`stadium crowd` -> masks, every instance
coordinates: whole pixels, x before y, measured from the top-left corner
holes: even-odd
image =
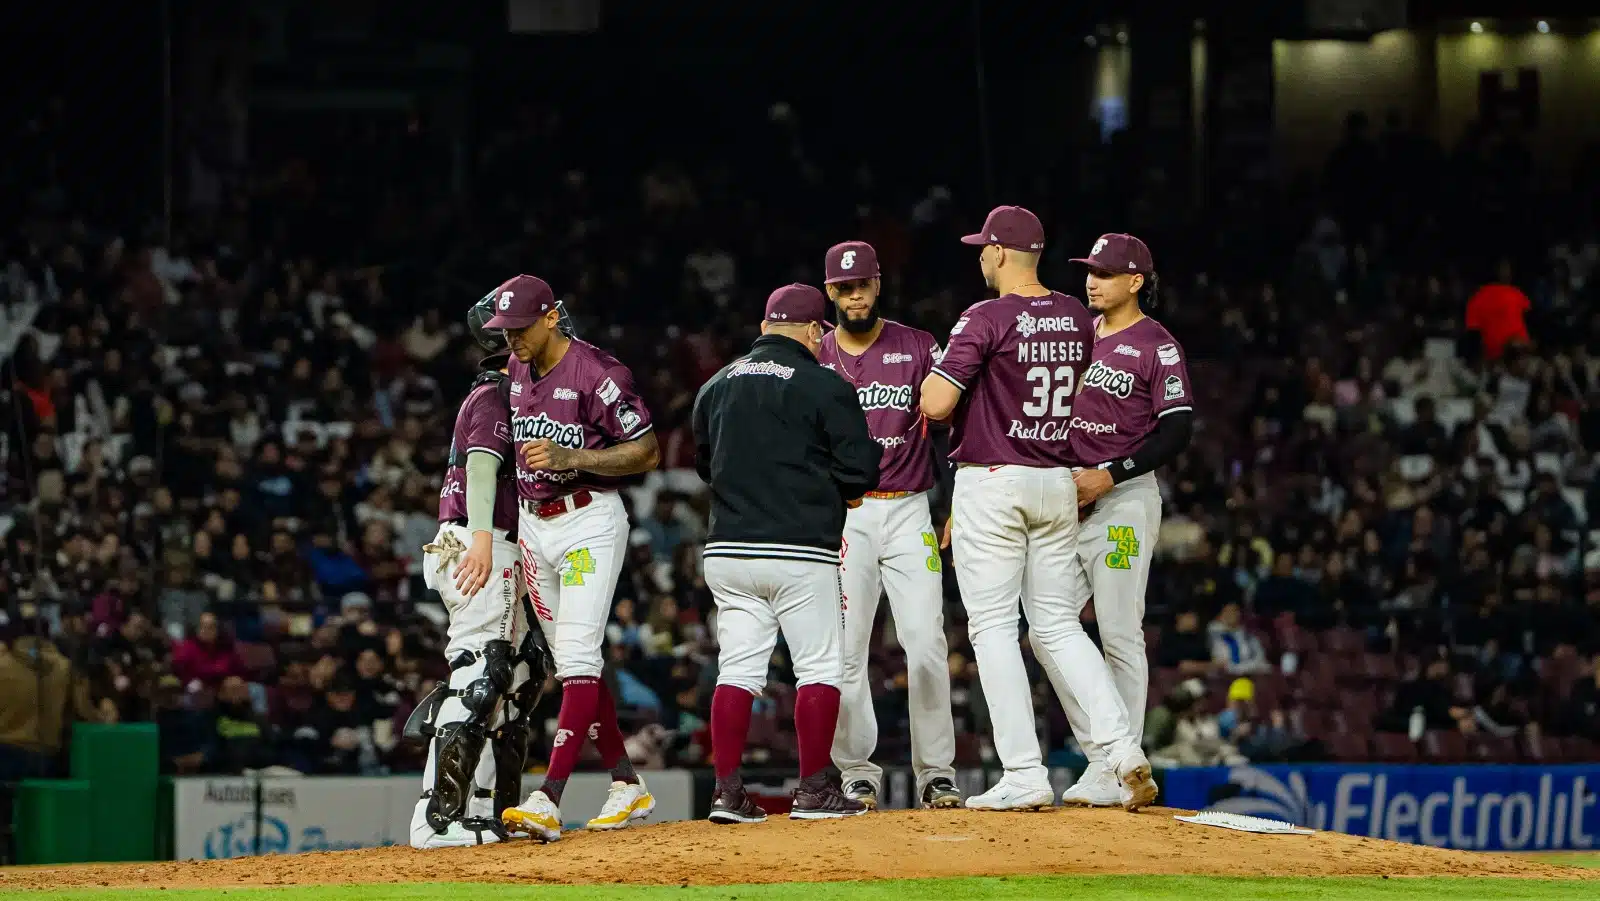
[[[376,180],[373,158],[398,172],[432,157],[413,137],[335,132],[324,155],[272,156],[178,235],[97,228],[38,203],[7,237],[0,290],[6,400],[0,572],[0,780],[59,769],[70,720],[158,722],[164,766],[181,774],[281,767],[317,774],[420,770],[421,746],[399,735],[412,706],[444,675],[441,608],[421,585],[419,548],[432,537],[450,422],[477,362],[460,317],[484,290],[516,271],[535,271],[568,296],[580,333],[631,364],[658,423],[664,465],[626,493],[635,528],[608,632],[611,672],[636,761],[658,765],[702,762],[715,663],[713,604],[698,569],[706,506],[685,424],[694,389],[753,336],[757,301],[776,283],[817,280],[823,247],[850,237],[874,242],[885,270],[885,313],[942,334],[981,290],[974,260],[954,242],[986,199],[812,163],[798,114],[774,109],[770,157],[737,164],[591,169],[549,154],[563,125],[555,113],[528,111],[485,144],[472,205]],[[1055,288],[1073,292],[1080,274],[1060,262],[1117,228],[1147,237],[1163,276],[1157,315],[1188,348],[1200,401],[1194,446],[1160,477],[1166,510],[1147,602],[1152,686],[1145,745],[1159,765],[1274,759],[1595,759],[1600,724],[1600,552],[1584,524],[1600,522],[1600,244],[1596,154],[1586,156],[1563,194],[1542,187],[1512,130],[1477,129],[1448,151],[1390,121],[1378,136],[1359,118],[1317,179],[1224,186],[1196,221],[1126,137],[1078,148],[1019,197],[1053,229],[1045,270]],[[949,566],[946,593],[960,763],[990,761],[982,695]],[[884,759],[906,755],[906,680],[886,622],[871,665]],[[751,737],[753,763],[793,755],[782,646]],[[1042,677],[1034,689],[1053,758],[1071,759],[1067,726]]]

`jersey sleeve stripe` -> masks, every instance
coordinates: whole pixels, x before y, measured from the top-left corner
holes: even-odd
[[[499,452],[490,448],[482,446],[467,447],[466,454],[477,453],[484,453],[492,456],[499,460],[504,460],[503,455]]]
[[[652,431],[653,427],[653,423],[646,425],[634,432],[624,436],[623,441],[630,441],[635,440]]]
[[[934,366],[931,371],[948,381],[962,391],[966,391],[966,386],[956,379],[944,371],[938,366]]]
[[[1173,413],[1180,412],[1192,412],[1192,406],[1188,405],[1181,405],[1163,410],[1157,414],[1157,419]]]

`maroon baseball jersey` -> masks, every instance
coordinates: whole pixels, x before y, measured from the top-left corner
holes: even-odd
[[[818,358],[820,364],[837,372],[854,386],[873,438],[883,447],[878,492],[925,491],[934,485],[934,470],[925,421],[919,410],[919,386],[941,354],[936,339],[927,332],[885,319],[881,333],[862,356],[853,356],[839,349],[836,330],[824,336]]]
[[[460,406],[453,431],[449,465],[440,495],[439,521],[467,520],[465,463],[469,452],[489,453],[504,464],[513,454],[509,412],[504,405],[499,388],[494,382],[476,386]],[[492,527],[515,534],[517,527],[517,490],[508,478],[497,481]]]
[[[1074,410],[1071,444],[1075,455],[1083,465],[1094,465],[1127,457],[1141,445],[1160,417],[1175,412],[1192,410],[1192,397],[1181,347],[1157,320],[1147,317],[1118,332],[1094,339],[1091,365],[1085,373]]]
[[[931,369],[964,392],[953,416],[951,459],[957,462],[994,465],[1013,464],[1041,467],[1069,466],[1075,464],[1069,448],[1069,428],[1075,395],[1089,358],[1092,324],[1090,312],[1078,299],[1056,292],[1035,298],[1011,294],[971,306],[954,325],[942,359]]]
[[[513,358],[507,370],[511,375],[512,434],[516,445],[517,475],[520,498],[541,502],[582,489],[615,490],[621,480],[573,470],[529,470],[522,446],[538,439],[549,439],[560,446],[577,449],[603,449],[644,436],[652,427],[651,415],[635,392],[631,372],[611,355],[581,340],[573,339],[569,349],[558,364],[540,379],[532,367]]]

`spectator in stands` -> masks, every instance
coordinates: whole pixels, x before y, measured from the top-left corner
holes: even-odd
[[[1233,675],[1249,675],[1269,672],[1272,668],[1261,640],[1242,623],[1242,612],[1238,603],[1230,603],[1223,606],[1217,617],[1208,625],[1207,633],[1212,659],[1218,669]],[[1286,554],[1278,559],[1292,561]]]
[[[1379,728],[1384,731],[1409,733],[1414,740],[1420,739],[1422,731],[1434,729],[1456,729],[1465,733],[1474,730],[1472,708],[1459,704],[1451,687],[1452,672],[1449,660],[1441,656],[1431,660],[1417,672],[1410,673],[1399,687],[1390,710],[1380,719]]]
[[[1415,403],[1415,419],[1401,431],[1396,448],[1404,455],[1426,455],[1439,462],[1447,458],[1450,445],[1450,432],[1437,418],[1435,401],[1431,396],[1418,397]]]
[[[164,674],[157,677],[152,690],[152,717],[159,729],[160,754],[163,772],[186,775],[204,772],[212,758],[214,746],[214,728],[208,716],[193,707],[193,698],[186,694],[182,680],[176,675]]]
[[[243,676],[244,669],[231,640],[223,631],[214,612],[207,611],[201,614],[188,637],[174,647],[172,657],[172,673],[186,684],[200,683],[214,690],[228,676]]]
[[[1159,651],[1159,666],[1163,668],[1175,668],[1184,677],[1208,675],[1220,665],[1214,658],[1210,641],[1200,628],[1200,617],[1196,611],[1185,609],[1175,615],[1173,628],[1162,639]]]
[[[1204,683],[1197,679],[1188,679],[1181,683],[1147,716],[1144,743],[1153,764],[1166,767],[1191,766],[1235,765],[1246,761],[1235,748],[1223,739],[1217,717],[1204,710],[1200,704],[1206,691]]]
[[[1500,359],[1508,345],[1530,341],[1525,317],[1532,305],[1526,294],[1514,285],[1511,261],[1503,259],[1497,264],[1496,279],[1485,284],[1468,300],[1465,317],[1465,328],[1476,333],[1481,339],[1484,359],[1492,361]]]
[[[1264,617],[1272,617],[1282,613],[1300,614],[1311,611],[1315,605],[1316,592],[1306,580],[1296,575],[1294,570],[1295,558],[1290,552],[1273,554],[1270,573],[1257,587],[1254,600],[1254,609],[1257,615]],[[1224,613],[1231,605],[1237,612],[1238,604],[1230,604],[1223,607]],[[1215,620],[1209,630],[1216,632]],[[1226,627],[1231,631],[1237,624]]]
[[[247,769],[260,769],[274,764],[276,760],[273,734],[265,718],[255,709],[247,683],[241,676],[229,676],[222,680],[217,694],[213,722],[215,731],[214,754],[207,769],[217,772],[237,774]]]
[[[69,660],[48,641],[24,631],[22,620],[0,626],[0,782],[49,777],[58,772],[58,759],[66,741],[68,727],[74,719],[96,723],[103,719],[90,696],[89,685]]]
[[[1556,726],[1567,734],[1600,742],[1600,656],[1590,664],[1591,672],[1575,684],[1560,711]]]
[[[678,497],[675,492],[664,490],[657,494],[655,504],[651,514],[641,519],[638,525],[649,534],[651,551],[657,561],[672,561],[678,548],[687,536],[687,530],[677,516]]]
[[[357,696],[354,680],[347,675],[337,675],[294,732],[293,737],[302,771],[310,773],[353,775],[376,772],[377,754],[370,724],[362,722],[362,715],[356,706]]]

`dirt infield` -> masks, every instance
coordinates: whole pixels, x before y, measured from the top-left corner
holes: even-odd
[[[1000,814],[957,811],[892,811],[839,821],[797,822],[777,818],[756,826],[718,826],[698,821],[646,826],[612,834],[572,833],[548,847],[524,841],[478,848],[423,852],[394,848],[227,860],[0,869],[0,891],[75,887],[154,888],[457,881],[569,884],[616,883],[698,885],[993,875],[1158,874],[1265,876],[1471,876],[1584,879],[1600,877],[1600,872],[1548,865],[1532,858],[1442,850],[1330,833],[1303,836],[1246,834],[1176,822],[1172,810],[1157,808],[1135,815],[1113,810],[1058,810],[1032,814]]]

